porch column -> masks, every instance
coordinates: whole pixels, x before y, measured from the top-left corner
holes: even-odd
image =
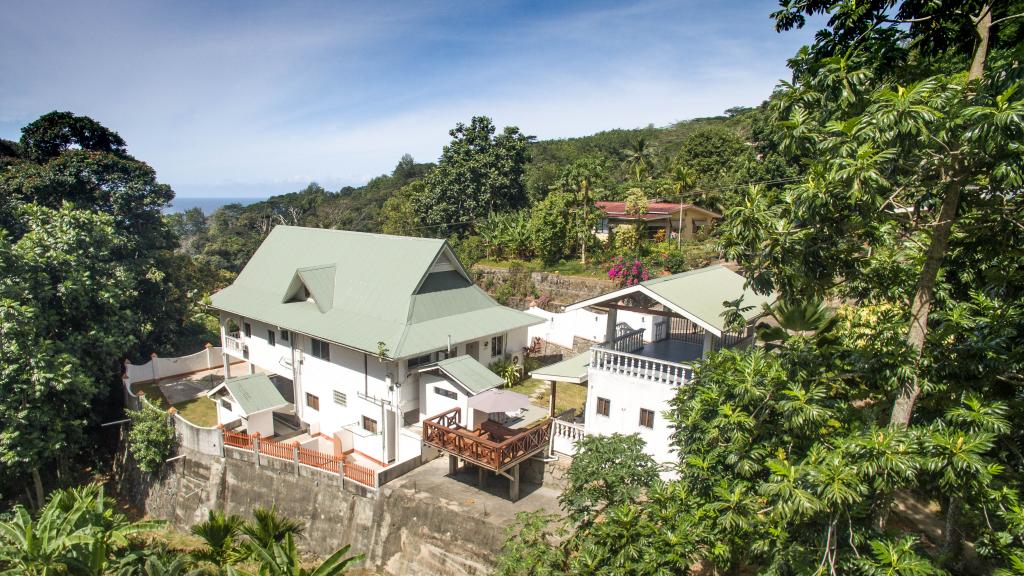
[[[613,308],[609,308],[607,313],[606,322],[606,330],[605,341],[610,342],[614,339],[616,335],[617,313],[617,309]]]
[[[512,476],[510,483],[510,499],[514,502],[518,501],[520,489],[520,464],[516,464],[511,470]]]
[[[222,353],[222,358],[224,369],[224,375],[225,379],[231,378],[230,369],[230,364],[229,355],[226,353]]]
[[[702,358],[706,358],[714,349],[714,342],[715,336],[710,332],[705,330],[704,335],[703,343]]]
[[[248,371],[249,375],[251,375],[255,374],[255,367],[251,360],[247,362],[248,366]]]
[[[556,391],[557,381],[547,381],[550,387],[549,412],[549,417],[555,417],[556,395]]]

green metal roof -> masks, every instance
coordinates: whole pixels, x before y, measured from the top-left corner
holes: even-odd
[[[504,380],[470,356],[464,355],[443,360],[420,370],[423,371],[438,369],[474,395],[504,384]]]
[[[553,364],[536,369],[531,373],[531,377],[541,380],[576,383],[579,384],[587,381],[588,367],[591,355],[588,351]]]
[[[470,280],[444,240],[393,236],[346,231],[283,226],[275,227],[232,284],[211,297],[212,307],[374,354],[378,352],[378,342],[384,342],[393,358],[411,357],[446,347],[449,335],[457,343],[544,322],[535,316],[500,306]],[[446,260],[451,269],[429,273],[435,262]],[[294,298],[304,285],[311,297],[308,301]]]
[[[742,296],[742,308],[750,308],[741,314],[749,321],[763,314],[763,305],[772,302],[776,295],[761,295],[746,287],[744,277],[719,264],[673,275],[651,279],[636,285],[567,306],[567,311],[619,300],[633,293],[642,293],[660,302],[666,307],[703,325],[720,335],[725,329],[725,322],[722,314],[727,310],[723,302],[736,300]]]
[[[763,305],[775,300],[773,295],[760,295],[745,286],[745,278],[723,266],[716,265],[668,276],[649,280],[641,284],[664,299],[704,321],[720,331],[725,330],[725,321],[722,315],[726,308],[722,303],[742,297],[742,308],[750,308],[741,314],[749,321],[763,314]]]
[[[223,388],[228,392],[246,415],[250,415],[271,409],[280,408],[289,405],[277,388],[266,374],[256,374],[226,379],[222,384],[207,394],[211,396]]]

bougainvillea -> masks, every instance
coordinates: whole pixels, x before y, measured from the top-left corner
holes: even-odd
[[[609,279],[616,280],[620,286],[625,287],[633,286],[649,279],[650,275],[648,268],[641,260],[626,260],[622,257],[616,256],[611,261],[612,266],[608,271],[608,275]]]

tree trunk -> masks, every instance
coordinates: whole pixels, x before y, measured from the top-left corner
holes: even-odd
[[[586,216],[590,213],[589,198],[589,178],[584,178],[581,182],[581,186],[583,194],[582,214],[585,219],[584,224],[588,224],[590,219]],[[586,245],[589,240],[588,236],[592,233],[590,229],[586,227],[581,234],[581,264],[586,265]]]
[[[949,238],[959,205],[962,185],[958,178],[953,178],[947,186],[937,221],[933,230],[925,261],[916,289],[911,308],[911,321],[906,339],[907,343],[920,357],[927,334],[927,324],[933,299],[936,279],[948,246]],[[979,39],[969,73],[968,80],[977,80],[983,78],[992,20],[991,5],[985,5],[975,23]],[[894,403],[889,425],[904,426],[909,424],[915,402],[921,390],[916,372],[913,380],[902,387]]]
[[[969,80],[980,79],[983,75],[987,57],[987,53],[990,35],[990,30],[992,23],[992,6],[990,4],[983,7],[980,16],[975,23],[978,36],[978,43],[969,73]]]
[[[947,249],[952,227],[955,220],[961,193],[961,183],[955,180],[949,183],[935,224],[923,267],[911,306],[911,322],[905,342],[921,357],[927,332],[927,324],[938,274]],[[890,421],[891,425],[908,426],[920,388],[916,372],[913,379],[902,387],[894,404]]]
[[[951,496],[948,501],[943,538],[943,543],[942,550],[944,554],[949,554],[956,551],[955,548],[959,547],[960,539],[960,533],[957,529],[957,521],[961,504],[960,499],[955,496]]]
[[[44,498],[45,498],[42,480],[38,468],[35,466],[32,470],[33,481],[36,494],[36,500],[39,508],[41,508],[45,502]]]

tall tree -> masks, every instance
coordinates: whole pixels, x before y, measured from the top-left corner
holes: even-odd
[[[514,126],[507,127],[495,136],[496,128],[488,117],[476,116],[468,125],[460,123],[449,133],[453,140],[444,148],[437,167],[425,177],[423,190],[412,198],[413,207],[425,224],[434,228],[440,237],[467,230],[471,222],[495,213],[523,207],[528,203],[524,178],[526,165],[529,158],[527,144],[533,138],[524,135]]]

